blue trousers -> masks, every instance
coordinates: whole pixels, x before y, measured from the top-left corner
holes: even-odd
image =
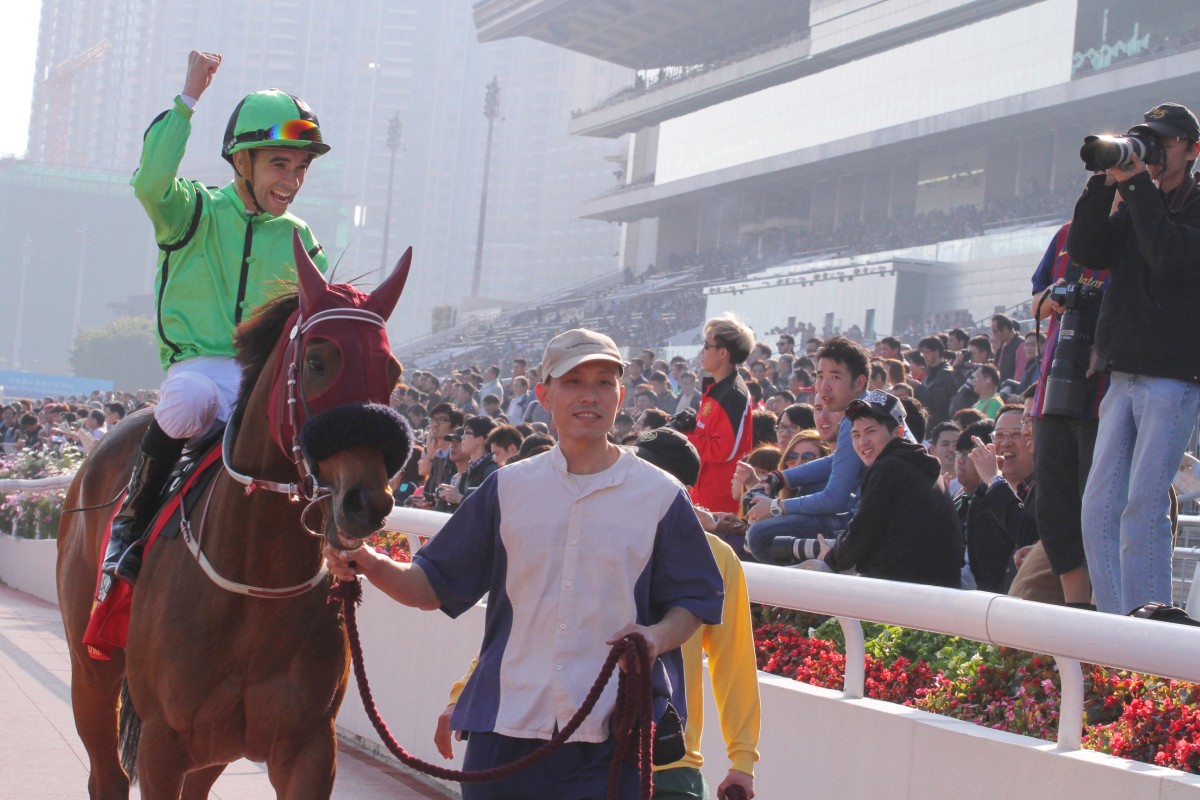
[[[787,536],[803,538],[815,538],[819,533],[824,534],[832,546],[834,533],[845,529],[848,521],[848,515],[823,515],[799,513],[765,518],[751,525],[746,532],[746,547],[758,562],[771,564],[788,565],[797,563],[795,559],[788,559],[784,561],[772,560],[770,555],[771,545],[777,536]]]
[[[607,776],[616,741],[611,737],[604,743],[567,743],[546,759],[508,778],[483,783],[461,784],[463,800],[603,800],[606,796]],[[516,761],[545,744],[545,740],[516,738],[493,733],[471,732],[467,740],[464,769],[470,771],[488,769]],[[623,800],[637,800],[640,794],[639,776],[636,770],[627,763],[621,766],[619,797]]]
[[[1168,488],[1179,466],[1200,409],[1200,386],[1182,381],[1113,372],[1108,392],[1101,404],[1095,448],[1082,505],[1082,525],[1087,564],[1098,609],[1105,612],[1123,614],[1151,601],[1172,603],[1171,567],[1172,549]]]

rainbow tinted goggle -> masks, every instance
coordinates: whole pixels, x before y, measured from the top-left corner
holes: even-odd
[[[294,119],[270,127],[270,128],[244,132],[235,136],[229,145],[230,149],[237,145],[253,142],[274,141],[303,141],[319,143],[323,141],[318,125],[310,120]]]

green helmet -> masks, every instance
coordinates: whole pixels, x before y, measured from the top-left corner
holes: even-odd
[[[323,142],[317,117],[303,100],[279,90],[271,89],[253,93],[247,96],[235,107],[226,128],[221,155],[232,164],[232,154],[241,150],[268,147],[294,147],[319,156],[329,151],[331,147]]]

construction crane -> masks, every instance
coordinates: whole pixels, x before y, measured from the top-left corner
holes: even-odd
[[[55,165],[67,164],[75,79],[81,70],[104,55],[110,48],[110,42],[105,39],[61,63],[48,68],[42,82],[47,103],[50,110],[44,153],[44,162]]]

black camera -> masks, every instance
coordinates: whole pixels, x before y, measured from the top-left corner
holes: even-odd
[[[665,427],[671,428],[682,433],[689,433],[695,430],[696,426],[696,416],[694,411],[688,407],[671,416]]]
[[[741,500],[742,512],[743,517],[748,517],[749,510],[756,500],[760,498],[769,498],[772,496],[767,492],[760,488],[755,488],[749,490],[744,493]]]
[[[1103,135],[1092,135],[1085,137],[1085,142],[1080,151],[1080,156],[1087,170],[1094,172],[1101,172],[1116,166],[1124,166],[1130,164],[1135,154],[1145,165],[1163,164],[1165,156],[1161,138],[1151,130],[1142,126],[1136,126],[1123,136]]]
[[[1084,417],[1088,400],[1093,396],[1091,383],[1087,377],[1091,352],[1099,310],[1103,296],[1102,290],[1092,285],[1077,283],[1053,286],[1049,299],[1064,307],[1053,358],[1046,380],[1043,399],[1043,414],[1075,418]]]

